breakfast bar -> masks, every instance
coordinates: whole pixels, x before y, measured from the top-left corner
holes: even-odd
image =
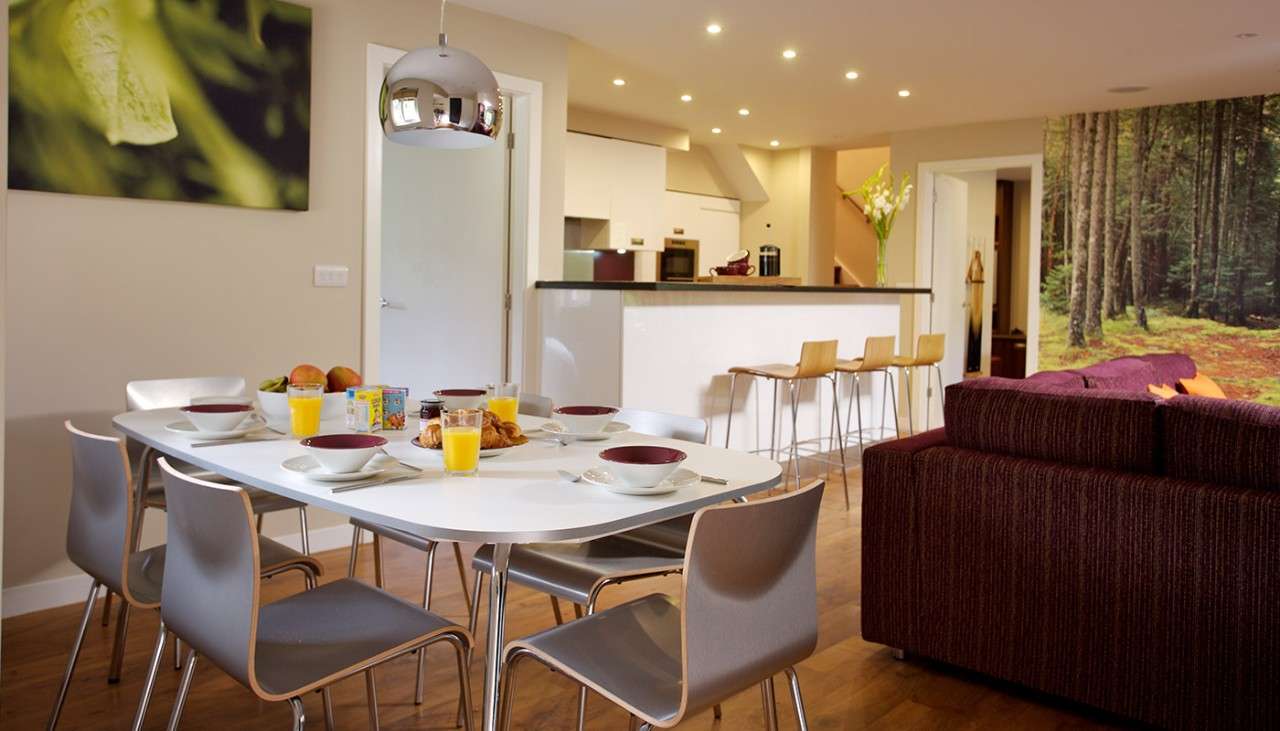
[[[912,287],[846,287],[656,282],[546,282],[537,282],[540,312],[542,390],[557,403],[611,403],[626,407],[635,404],[667,412],[701,416],[710,422],[712,443],[724,444],[730,385],[729,370],[733,366],[797,362],[804,341],[838,339],[840,358],[860,358],[866,337],[898,335],[903,298],[929,294],[929,289]],[[765,388],[752,388],[749,379],[739,379],[731,447],[758,450],[769,446],[770,397]],[[801,390],[798,427],[800,439],[828,435],[830,405],[811,383]],[[878,380],[863,389],[863,414],[874,414],[878,426],[883,390]]]

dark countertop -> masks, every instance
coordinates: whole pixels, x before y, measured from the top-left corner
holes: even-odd
[[[620,290],[635,291],[696,291],[737,292],[790,292],[813,293],[869,294],[930,294],[930,288],[889,286],[883,287],[840,286],[800,286],[679,282],[592,281],[541,281],[535,281],[535,288],[544,289]]]

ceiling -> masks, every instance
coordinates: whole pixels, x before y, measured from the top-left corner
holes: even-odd
[[[838,148],[883,143],[891,131],[1280,91],[1280,3],[1257,0],[1082,0],[1054,2],[899,0],[895,2],[718,0],[457,0],[461,4],[560,32],[575,38],[570,49],[570,103],[688,128],[694,142],[727,141],[763,147],[776,138],[784,148],[813,145]],[[1117,86],[1148,86],[1148,91],[1120,95],[1106,90]],[[724,26],[714,37],[704,30],[711,21]],[[797,57],[787,62],[780,53],[794,47]],[[843,78],[848,69],[861,75],[854,82]],[[679,101],[682,92],[694,95],[691,104]],[[896,96],[903,87],[912,91],[909,99]],[[740,106],[750,109],[750,117],[738,116]],[[625,78],[626,86],[614,86],[613,78]]]

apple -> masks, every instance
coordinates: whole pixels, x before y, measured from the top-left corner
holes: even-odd
[[[307,384],[326,385],[326,377],[325,373],[315,366],[307,364],[302,364],[297,366],[290,372],[289,381],[290,385],[303,385]]]
[[[327,377],[327,392],[345,392],[347,388],[364,385],[361,375],[353,369],[345,366],[337,366],[329,370]]]

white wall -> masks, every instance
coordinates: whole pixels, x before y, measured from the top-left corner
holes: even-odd
[[[1028,332],[1027,309],[1029,292],[1035,289],[1038,297],[1038,288],[1033,288],[1029,280],[1030,257],[1039,255],[1039,244],[1033,247],[1030,240],[1031,233],[1031,184],[1029,180],[1014,181],[1013,206],[1013,227],[1012,273],[1010,299],[1010,325],[1024,334]]]
[[[89,430],[107,432],[111,416],[124,408],[124,384],[131,379],[225,373],[242,375],[252,383],[302,362],[358,365],[360,355],[366,54],[370,42],[405,48],[435,43],[438,6],[413,0],[313,0],[311,210],[303,212],[263,211],[214,206],[11,191],[5,224],[11,245],[9,261],[6,423],[8,455],[6,483],[19,486],[6,494],[4,587],[77,575],[63,554],[69,490],[68,448],[61,420],[71,418]],[[497,71],[542,81],[544,95],[540,227],[542,246],[537,253],[537,278],[558,279],[562,268],[563,165],[568,75],[566,36],[450,4],[448,19],[451,44],[477,54]],[[340,290],[311,288],[311,267],[317,263],[349,266],[352,285]],[[294,516],[282,514],[267,519],[267,533],[279,535],[296,532]],[[318,530],[344,522],[337,516],[317,515],[311,525]],[[156,541],[163,521],[152,514],[145,541]]]
[[[699,275],[707,274],[711,267],[723,264],[729,256],[740,249],[740,203],[735,199],[670,191],[665,192],[663,217],[669,237],[674,228],[682,228],[685,232],[682,236],[699,241],[698,262]]]

